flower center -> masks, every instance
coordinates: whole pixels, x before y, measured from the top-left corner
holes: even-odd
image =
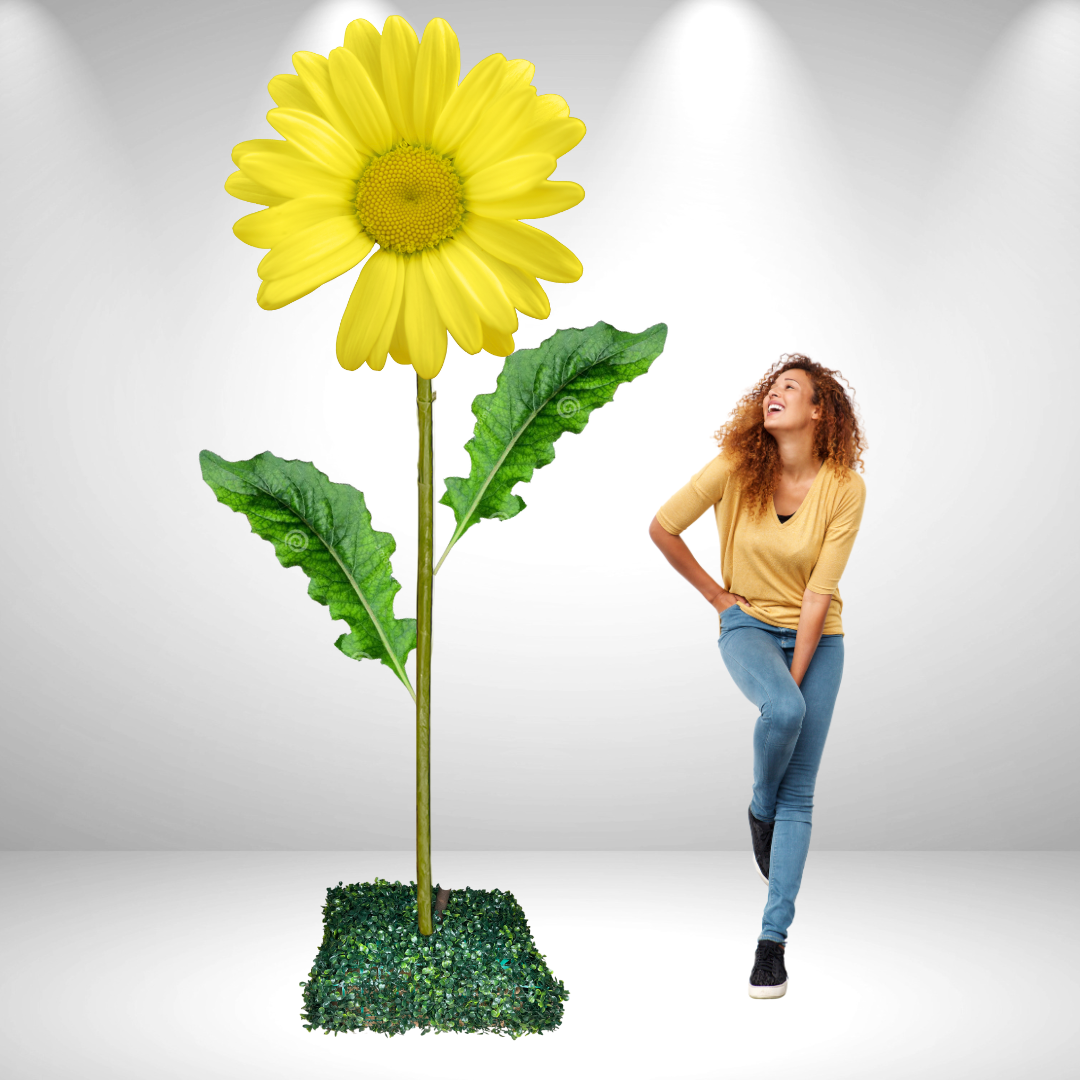
[[[427,148],[402,141],[390,151],[373,158],[359,179],[356,200],[357,213],[362,227],[381,247],[405,254],[436,246],[455,232],[461,223],[464,209],[462,184],[449,159]]]

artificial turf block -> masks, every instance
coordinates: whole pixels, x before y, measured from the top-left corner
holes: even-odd
[[[556,980],[536,948],[522,910],[512,894],[498,890],[432,890],[433,932],[425,937],[418,932],[416,882],[406,885],[377,878],[374,882],[327,888],[323,939],[303,991],[306,1030],[340,1031],[369,1030],[390,1036],[417,1027],[427,1031],[487,1032],[517,1036],[554,1030],[562,1023],[563,1003],[569,995],[560,979]]]

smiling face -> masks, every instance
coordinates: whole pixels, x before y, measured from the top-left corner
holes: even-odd
[[[801,369],[789,369],[781,374],[767,392],[762,405],[766,429],[772,430],[779,426],[785,429],[795,429],[811,423],[820,417],[820,407],[813,404],[812,398],[813,392],[809,375]],[[778,411],[770,406],[777,405],[783,407]]]

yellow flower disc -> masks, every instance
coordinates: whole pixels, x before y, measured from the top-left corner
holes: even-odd
[[[373,158],[360,177],[356,200],[357,213],[362,227],[380,246],[402,254],[409,254],[436,246],[455,232],[461,224],[464,209],[463,186],[450,159],[427,148],[402,141],[390,151]]]

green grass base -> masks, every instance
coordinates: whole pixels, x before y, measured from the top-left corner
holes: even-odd
[[[303,982],[305,1029],[336,1033],[365,1029],[391,1036],[417,1027],[427,1031],[489,1032],[512,1037],[554,1030],[562,1024],[563,1003],[569,995],[560,979],[556,980],[536,948],[522,910],[512,894],[498,890],[452,890],[444,911],[435,911],[439,885],[432,887],[433,933],[425,937],[418,932],[416,882],[406,885],[377,878],[374,882],[327,888],[323,939],[307,982]]]

